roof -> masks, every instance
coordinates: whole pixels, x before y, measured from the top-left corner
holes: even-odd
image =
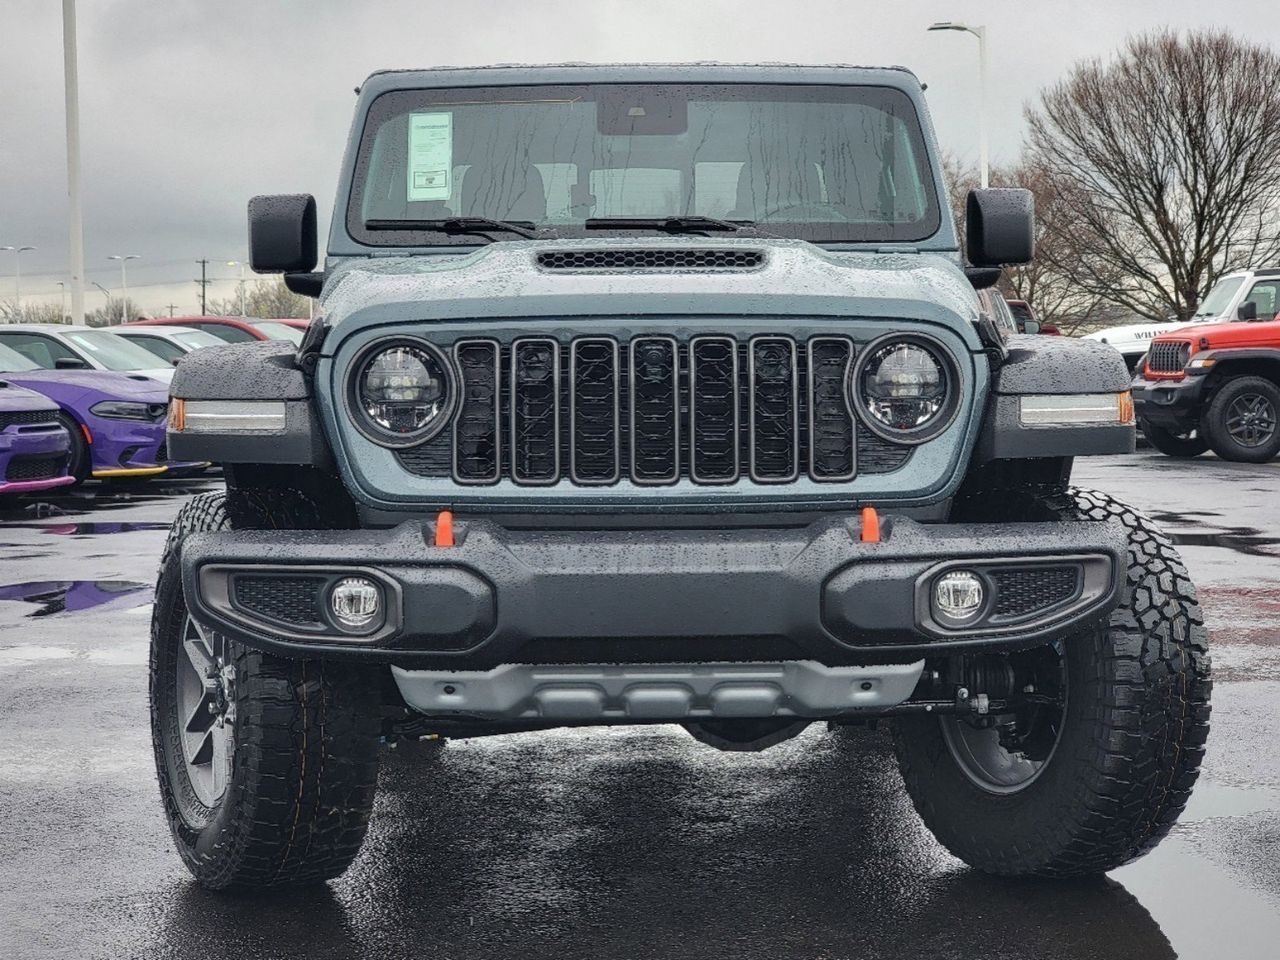
[[[379,70],[371,74],[358,92],[365,93],[365,87],[374,87],[378,91],[419,87],[596,83],[693,82],[742,82],[866,84],[920,89],[920,83],[913,71],[903,66],[862,66],[847,64],[808,65],[792,63],[768,63],[740,64],[713,62],[684,63],[617,63],[503,64],[484,66],[442,66],[414,69]]]
[[[80,324],[34,323],[13,323],[0,326],[0,332],[7,331],[21,331],[47,333],[57,333],[82,332],[105,329],[101,327],[92,327],[88,325]]]

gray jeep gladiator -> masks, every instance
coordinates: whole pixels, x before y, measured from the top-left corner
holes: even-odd
[[[1124,360],[1105,344],[1011,334],[977,294],[1034,252],[1031,195],[1007,188],[969,194],[963,261],[920,82],[904,68],[691,65],[518,67],[375,73],[361,88],[321,271],[312,196],[255,197],[248,207],[252,266],[319,300],[301,347],[274,342],[207,348],[181,361],[173,381],[168,440],[171,457],[224,463],[226,492],[195,497],[178,514],[161,562],[152,629],[150,700],[159,785],[180,856],[210,888],[270,886],[335,878],[357,857],[370,819],[379,764],[395,744],[430,764],[443,740],[571,726],[674,723],[719,749],[765,749],[822,720],[832,729],[887,718],[904,784],[926,826],[961,860],[992,874],[1069,877],[1106,871],[1153,848],[1180,815],[1196,779],[1209,723],[1208,641],[1193,587],[1171,542],[1129,506],[1070,486],[1073,457],[1132,451],[1133,412]]]

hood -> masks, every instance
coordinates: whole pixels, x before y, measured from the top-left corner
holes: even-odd
[[[1166,334],[1160,339],[1192,339],[1197,342],[1207,340],[1211,349],[1233,347],[1261,346],[1274,348],[1280,341],[1280,320],[1247,322],[1235,321],[1182,327]]]
[[[56,410],[58,406],[41,394],[22,387],[9,381],[7,374],[0,374],[0,412],[19,412],[49,410]]]
[[[77,397],[93,394],[95,399],[130,400],[147,403],[168,403],[168,390],[166,385],[140,374],[90,370],[36,370],[0,374],[3,379],[38,392],[60,403],[69,402]]]
[[[1179,321],[1175,322],[1151,323],[1113,327],[1085,335],[1085,338],[1101,341],[1121,349],[1128,347],[1138,346],[1145,350],[1150,341],[1161,334],[1183,327],[1185,323]]]
[[[713,314],[823,315],[923,319],[958,328],[977,345],[972,322],[978,315],[978,298],[953,256],[911,252],[836,252],[803,241],[760,238],[725,239],[686,236],[497,242],[466,254],[404,256],[349,259],[334,264],[321,303],[327,321],[347,332],[365,324],[407,319],[542,318],[551,316]],[[760,254],[759,262],[742,269],[673,268],[669,262],[682,251]],[[654,251],[640,266],[601,266],[621,251]],[[556,269],[540,262],[540,254],[555,254],[556,262],[574,264],[581,253],[595,254],[584,268]]]

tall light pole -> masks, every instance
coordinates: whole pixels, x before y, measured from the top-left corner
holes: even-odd
[[[957,31],[970,33],[978,38],[979,54],[979,115],[980,169],[981,185],[985,190],[989,185],[989,157],[987,123],[987,59],[986,26],[972,26],[959,22],[945,21],[932,24],[927,30],[932,31]]]
[[[239,296],[241,308],[241,317],[247,317],[245,294],[245,266],[244,262],[238,261],[228,261],[226,265],[239,267]]]
[[[127,261],[134,259],[140,259],[139,255],[111,255],[106,259],[119,261],[121,268],[122,292],[121,315],[121,323],[127,323],[127,282],[126,265]]]
[[[0,247],[0,251],[13,251],[15,255],[15,292],[16,312],[20,322],[23,316],[21,297],[21,279],[20,256],[22,252],[36,250],[34,246],[27,245],[19,246],[8,245]]]
[[[67,322],[66,307],[66,283],[58,280],[57,284],[60,288],[60,317],[59,322],[63,323]]]
[[[64,78],[67,161],[69,203],[69,259],[72,301],[72,314],[74,322],[84,322],[84,260],[80,173],[79,115],[75,0],[63,0]]]

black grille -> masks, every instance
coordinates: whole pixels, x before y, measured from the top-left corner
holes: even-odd
[[[817,480],[843,480],[851,478],[856,473],[856,449],[853,431],[853,418],[847,402],[847,381],[853,357],[853,346],[847,339],[836,337],[823,337],[810,340],[808,358],[809,459],[809,473]]]
[[[795,341],[781,337],[757,337],[750,342],[748,379],[749,385],[749,440],[751,448],[751,477],[758,482],[787,482],[795,479],[798,472],[799,440],[799,415],[798,372]]]
[[[587,338],[574,341],[571,346],[570,361],[570,475],[574,482],[582,484],[605,484],[615,482],[620,476],[620,444],[619,411],[617,402],[620,380],[619,351],[617,342],[606,338]]]
[[[997,570],[990,574],[997,588],[992,613],[993,617],[1019,617],[1050,608],[1072,599],[1079,590],[1080,569],[1074,566],[1057,566],[1040,568]]]
[[[511,386],[512,440],[512,477],[518,482],[529,484],[552,484],[560,477],[560,353],[558,341],[542,338],[530,338],[515,341],[512,348]]]
[[[566,343],[545,337],[517,339],[509,348],[489,339],[461,340],[452,347],[461,379],[459,408],[453,427],[418,447],[396,452],[402,466],[419,477],[448,477],[465,484],[493,483],[505,477],[523,485],[549,485],[565,478],[578,485],[605,485],[625,478],[637,484],[666,484],[685,477],[699,484],[731,483],[747,476],[757,483],[786,483],[806,474],[816,482],[843,482],[858,474],[885,474],[905,465],[913,449],[880,439],[855,420],[846,397],[848,372],[855,353],[854,343],[846,337],[822,336],[803,341],[780,335],[757,336],[748,342],[713,333],[681,342],[671,336],[645,335],[623,343],[607,337],[583,337]]]
[[[52,429],[58,426],[55,411],[18,411],[14,412],[0,412],[0,431],[10,426],[28,426],[37,425],[48,429]]]
[[[168,462],[167,441],[163,441],[158,447],[156,453],[156,464],[162,464]]]
[[[1169,373],[1181,372],[1185,367],[1190,356],[1191,346],[1190,342],[1184,341],[1154,341],[1149,348],[1147,364],[1147,369],[1154,372]]]
[[[718,249],[660,249],[622,249],[555,251],[542,252],[537,255],[537,266],[547,270],[598,271],[633,269],[661,271],[692,270],[699,271],[751,270],[761,267],[764,262],[764,253],[758,250]]]
[[[7,481],[16,482],[50,479],[60,476],[63,472],[66,457],[15,456],[11,459],[6,470],[5,477]]]
[[[233,578],[235,603],[244,610],[255,615],[289,625],[312,626],[322,623],[320,608],[320,594],[324,579],[320,577],[238,575]]]
[[[499,477],[500,451],[500,347],[496,341],[478,341],[456,345],[455,355],[462,378],[461,401],[453,429],[454,475],[461,483],[494,483]]]

